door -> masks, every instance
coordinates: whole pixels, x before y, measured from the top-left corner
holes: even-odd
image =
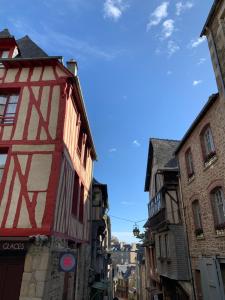
[[[214,258],[202,258],[200,261],[201,281],[202,290],[203,294],[203,299],[206,300],[210,300],[214,299],[219,300],[225,300],[221,275],[220,269],[218,266],[218,261]]]
[[[24,267],[24,263],[25,257],[24,255],[20,255],[14,256],[10,255],[8,256],[0,256],[0,300],[19,300],[22,278]]]

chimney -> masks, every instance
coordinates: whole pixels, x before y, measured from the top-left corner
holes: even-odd
[[[77,76],[78,70],[77,62],[73,59],[69,59],[71,60],[67,61],[66,66],[67,64],[67,69],[75,76]]]

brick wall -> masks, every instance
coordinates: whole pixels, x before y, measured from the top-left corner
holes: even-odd
[[[222,98],[218,98],[197,125],[180,150],[178,154],[180,169],[180,176],[183,196],[185,217],[187,225],[187,230],[191,256],[194,270],[196,267],[198,256],[206,256],[219,255],[225,258],[225,235],[217,235],[214,226],[214,219],[211,205],[210,192],[214,187],[218,185],[225,188],[225,136],[225,103]],[[210,125],[216,150],[216,158],[211,163],[205,166],[201,149],[200,134],[202,129],[208,122]],[[192,201],[198,198],[201,212],[202,222],[204,237],[200,238],[196,238],[195,232],[195,228],[192,209]],[[185,152],[190,146],[191,148],[193,159],[195,174],[193,180],[188,180],[185,159]]]

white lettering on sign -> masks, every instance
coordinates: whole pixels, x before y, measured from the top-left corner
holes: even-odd
[[[19,243],[21,242],[15,243],[10,243],[6,242],[2,244],[2,249],[5,250],[24,250],[25,248],[25,247],[24,243]]]

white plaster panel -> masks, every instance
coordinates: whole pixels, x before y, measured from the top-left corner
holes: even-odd
[[[12,151],[15,152],[26,152],[24,151],[28,152],[43,151],[54,151],[55,147],[56,146],[51,144],[47,144],[45,145],[13,145],[12,147]]]
[[[10,186],[12,178],[12,175],[14,167],[14,163],[13,159],[11,159],[9,169],[7,174],[7,178],[6,183],[4,187],[4,193],[2,199],[2,201],[0,203],[0,225],[1,225],[4,215],[7,202],[9,191]]]
[[[20,77],[19,78],[19,82],[26,82],[28,79],[30,69],[28,68],[23,68],[21,71]]]
[[[5,79],[6,84],[7,83],[14,82],[15,80],[15,78],[19,70],[18,68],[13,68],[15,69],[8,69]]]
[[[20,164],[21,170],[23,175],[25,175],[26,167],[27,163],[28,155],[19,155],[17,156]]]
[[[42,115],[43,117],[46,122],[47,117],[47,113],[49,100],[50,88],[49,86],[45,86],[43,89],[41,100],[40,111],[41,109]]]
[[[32,227],[30,222],[29,215],[27,208],[26,202],[23,196],[22,198],[22,203],[21,207],[20,214],[18,222],[17,228],[30,228]]]
[[[5,227],[8,228],[12,228],[15,217],[16,212],[18,204],[19,197],[21,188],[21,184],[17,173],[16,175],[13,190],[11,197],[11,201],[8,215]]]
[[[28,182],[27,187],[28,187],[28,191],[43,191],[47,190],[48,186],[51,169],[52,161],[52,155],[50,154],[33,154],[32,159],[31,166],[28,178]]]
[[[58,117],[59,106],[60,92],[60,86],[54,86],[52,94],[51,105],[51,109],[49,123],[49,131],[53,139],[56,138],[56,133]]]
[[[30,120],[28,130],[28,140],[36,140],[37,136],[37,132],[39,123],[39,116],[36,109],[33,104],[32,108]]]
[[[34,96],[36,100],[37,102],[38,100],[39,93],[40,87],[39,86],[33,86],[32,89]]]
[[[43,140],[47,140],[47,135],[45,130],[42,126],[41,130],[40,139]]]
[[[11,138],[12,130],[12,126],[4,126],[2,140],[10,140]]]
[[[57,66],[56,68],[56,72],[59,77],[64,77],[69,75],[61,69],[61,68]]]
[[[43,82],[45,80],[54,80],[56,79],[53,71],[53,67],[51,66],[46,66],[45,68],[44,66],[44,71],[42,77]]]
[[[23,91],[20,108],[18,114],[18,118],[16,126],[16,129],[13,138],[13,140],[20,140],[23,138],[23,134],[25,122],[26,121],[27,113],[29,102],[30,93],[27,87],[26,86],[23,90]]]
[[[35,218],[37,226],[41,228],[42,226],[42,222],[45,209],[46,201],[46,194],[45,192],[43,193],[38,193],[37,202],[37,204],[35,210]]]
[[[32,76],[31,77],[31,81],[39,81],[41,76],[42,71],[42,67],[35,67],[33,70]]]

